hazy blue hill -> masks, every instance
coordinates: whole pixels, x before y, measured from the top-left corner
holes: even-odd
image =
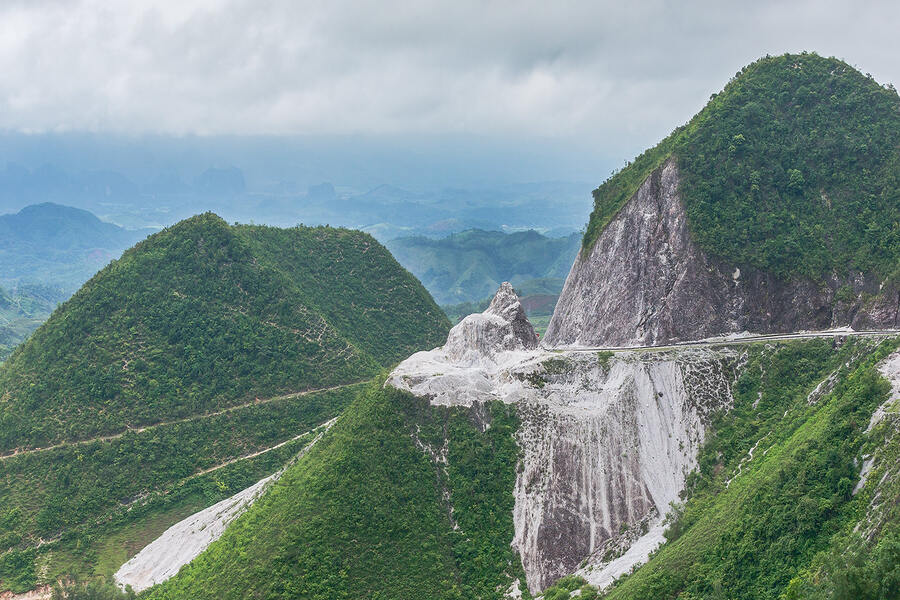
[[[418,277],[440,304],[457,304],[463,302],[477,302],[492,296],[502,281],[510,281],[518,288],[535,288],[524,293],[558,294],[578,250],[580,237],[577,233],[564,238],[549,238],[534,231],[508,233],[473,229],[454,234],[442,239],[435,239],[419,236],[391,240],[386,244],[400,263]]]
[[[13,293],[0,287],[0,362],[4,361],[16,346],[20,343],[37,328],[68,295],[57,287],[34,284],[20,284]]]
[[[129,230],[102,221],[88,211],[51,203],[43,203],[25,207],[17,213],[0,215],[0,284],[10,287],[26,282],[60,286],[71,293],[108,262],[120,255],[122,251],[148,235],[149,230]]]

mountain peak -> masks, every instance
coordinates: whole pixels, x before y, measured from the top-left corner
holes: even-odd
[[[451,329],[445,345],[441,350],[449,361],[464,364],[478,364],[495,361],[498,353],[509,351],[534,350],[538,346],[538,338],[510,282],[504,282],[497,291],[488,309],[482,313],[471,314]]]

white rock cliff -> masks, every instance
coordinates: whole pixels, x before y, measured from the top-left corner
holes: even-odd
[[[535,593],[587,562],[581,573],[590,581],[604,584],[642,560],[662,540],[660,521],[684,485],[685,475],[693,468],[711,411],[731,403],[731,386],[741,358],[731,350],[684,350],[668,352],[621,352],[614,354],[576,351],[552,352],[536,348],[536,338],[510,286],[504,283],[487,312],[467,317],[450,332],[446,346],[411,356],[391,373],[388,384],[430,399],[434,404],[472,406],[493,400],[516,404],[521,423],[516,437],[523,456],[515,487],[514,545],[521,557],[529,589]],[[607,552],[613,544],[625,551],[632,547],[638,549],[615,562]]]

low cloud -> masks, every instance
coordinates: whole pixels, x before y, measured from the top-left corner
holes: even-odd
[[[148,8],[144,3],[86,0],[79,2],[21,2],[3,4],[0,15],[0,128],[19,131],[79,130],[122,133],[207,134],[469,134],[591,140],[625,156],[653,142],[696,112],[741,66],[765,54],[807,49],[841,57],[884,82],[900,82],[900,39],[895,30],[900,14],[897,2],[670,2],[459,2],[226,1],[178,0]]]

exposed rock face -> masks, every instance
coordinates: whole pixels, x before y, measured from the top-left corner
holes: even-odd
[[[449,358],[454,362],[462,364],[473,364],[492,359],[497,352],[516,350],[532,350],[537,347],[538,339],[513,288],[509,282],[503,282],[485,313],[468,315],[450,331],[444,350]]]
[[[693,468],[711,411],[731,403],[731,385],[741,358],[735,351],[686,349],[675,352],[623,352],[610,356],[589,352],[551,352],[535,349],[536,337],[508,291],[502,288],[491,308],[482,315],[472,315],[455,327],[443,348],[417,353],[399,365],[389,377],[388,384],[431,399],[434,404],[477,406],[493,399],[516,404],[521,423],[516,437],[523,456],[515,487],[514,546],[520,554],[529,590],[538,592],[587,561],[587,568],[580,573],[590,581],[605,582],[640,562],[662,541],[660,520],[683,487],[685,474]],[[614,564],[605,553],[613,542],[621,549],[634,548]],[[632,532],[627,538],[621,535],[626,528]]]
[[[619,355],[605,363],[594,355],[565,354],[545,359],[534,372],[550,371],[543,386],[523,389],[518,401],[521,424],[517,437],[522,451],[522,467],[516,482],[515,531],[514,545],[520,554],[530,590],[538,591],[587,562],[580,574],[592,583],[606,584],[645,558],[663,540],[660,522],[684,486],[685,477],[695,466],[710,412],[732,402],[730,387],[738,357],[730,352],[682,351],[664,356],[634,353]],[[640,531],[625,544],[626,549],[648,533],[651,542],[640,552],[609,570],[605,549],[627,529]]]
[[[580,252],[571,270],[546,333],[545,344],[552,346],[582,345],[587,346],[655,345],[744,331],[763,333],[823,329],[850,325],[855,328],[900,328],[900,290],[895,286],[885,286],[875,278],[859,274],[846,280],[833,276],[823,284],[809,280],[781,281],[766,273],[738,268],[710,258],[692,241],[683,204],[678,190],[679,178],[676,160],[670,159],[652,174],[604,230],[591,250]]]

